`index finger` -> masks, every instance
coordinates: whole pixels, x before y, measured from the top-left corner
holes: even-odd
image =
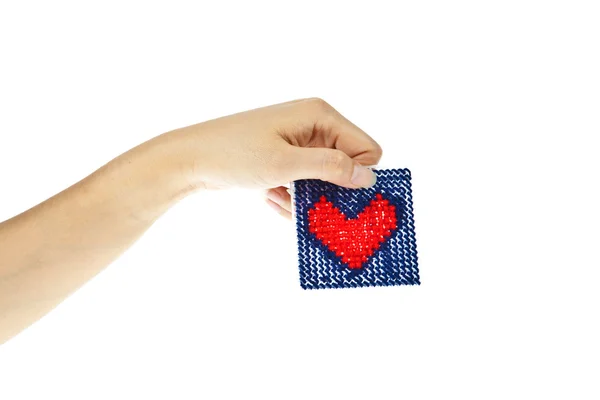
[[[368,166],[377,164],[381,158],[382,154],[382,148],[377,142],[364,131],[346,118],[334,108],[322,99],[316,99],[317,106],[322,110],[317,115],[317,120],[315,124],[316,132],[321,134],[325,143],[326,147],[334,148],[342,151],[362,165]]]

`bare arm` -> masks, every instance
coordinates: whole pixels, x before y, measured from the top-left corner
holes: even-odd
[[[176,158],[158,149],[167,138],[163,137],[147,143],[124,154],[98,170],[80,182],[22,214],[0,224],[0,343],[5,341],[52,309],[67,296],[95,275],[127,249],[160,215],[186,193],[186,187],[178,176]]]
[[[269,189],[270,202],[281,214],[289,216],[290,198],[280,186],[292,180],[307,178],[323,179],[348,187],[371,186],[374,182],[374,176],[358,164],[368,165],[378,163],[381,150],[373,140],[321,100],[309,99],[259,109],[172,131],[157,137],[121,155],[78,183],[31,209],[0,224],[0,345],[47,313],[119,256],[159,217],[176,202],[195,190],[240,186]]]

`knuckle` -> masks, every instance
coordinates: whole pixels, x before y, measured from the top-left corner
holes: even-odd
[[[346,157],[340,150],[326,152],[323,161],[323,169],[324,175],[331,177],[338,178],[342,178],[346,173],[345,169],[345,165]]]
[[[383,152],[382,148],[378,143],[374,143],[373,148],[373,153],[375,157],[378,161],[380,160],[383,154]]]
[[[329,112],[330,111],[334,109],[331,105],[321,98],[317,97],[315,97],[307,99],[308,103],[310,104],[317,109],[321,111]]]

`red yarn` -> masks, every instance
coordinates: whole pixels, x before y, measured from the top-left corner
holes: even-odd
[[[372,200],[355,219],[347,219],[344,214],[323,196],[314,205],[308,212],[309,230],[313,234],[342,260],[350,269],[359,269],[390,235],[397,227],[397,221],[395,207],[386,200],[380,194],[376,194],[376,199]]]

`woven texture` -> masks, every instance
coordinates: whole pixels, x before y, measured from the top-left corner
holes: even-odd
[[[301,287],[305,289],[338,288],[373,286],[420,285],[414,224],[410,171],[406,169],[373,170],[377,176],[377,185],[368,189],[348,189],[318,180],[301,180],[294,183],[294,200],[298,245],[298,260]]]

